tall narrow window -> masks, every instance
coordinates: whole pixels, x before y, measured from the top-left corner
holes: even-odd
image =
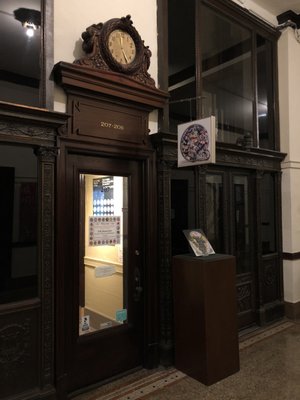
[[[170,101],[170,131],[177,131],[177,125],[184,122],[187,122],[196,118],[196,91],[195,68],[195,19],[194,0],[187,0],[183,2],[179,2],[174,0],[170,0],[168,4],[169,6],[169,15],[173,17],[169,21],[169,91],[171,96]]]
[[[273,130],[272,123],[273,119],[272,108],[268,105],[272,103],[271,95],[272,97],[272,69],[271,60],[272,52],[271,43],[260,35],[257,35],[256,41],[257,61],[257,99],[258,135],[259,147],[272,149],[274,147]]]
[[[4,101],[32,106],[41,106],[41,80],[42,70],[41,63],[42,59],[41,54],[41,0],[32,0],[29,2],[25,0],[9,1],[0,0],[0,32],[1,36],[0,49],[0,100]]]
[[[203,98],[202,107],[202,113],[204,117],[212,114],[216,115],[217,121],[217,141],[236,144],[242,139],[245,134],[252,133],[253,129],[253,104],[251,31],[241,26],[211,9],[203,5],[201,9],[201,19],[200,23],[201,29],[202,73]]]

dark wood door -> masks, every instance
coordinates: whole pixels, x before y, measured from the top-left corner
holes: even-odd
[[[247,172],[232,170],[219,171],[215,170],[208,173],[206,177],[206,229],[208,237],[217,253],[233,254],[236,258],[237,288],[237,296],[239,328],[242,329],[254,325],[257,321],[257,311],[258,305],[257,298],[257,256],[256,258],[257,239],[254,235],[255,229],[256,214],[255,193],[255,184],[253,175]]]
[[[66,219],[64,253],[66,257],[63,294],[61,298],[64,302],[64,339],[66,355],[65,361],[66,391],[71,392],[79,388],[99,382],[142,365],[143,361],[144,326],[143,311],[143,218],[142,207],[143,199],[141,166],[138,161],[104,158],[74,154],[68,156],[66,172],[65,205]]]

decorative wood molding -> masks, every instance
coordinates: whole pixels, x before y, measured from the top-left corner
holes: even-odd
[[[46,142],[53,143],[55,139],[55,134],[54,130],[50,128],[46,128],[42,126],[30,125],[25,125],[21,123],[18,123],[10,121],[0,121],[0,132],[2,135],[6,135],[10,137],[14,137],[36,139]]]
[[[55,146],[57,133],[58,128],[65,124],[68,118],[68,115],[51,111],[44,109],[29,107],[8,103],[0,102],[0,139],[13,142],[17,141],[34,145]]]
[[[269,171],[281,171],[281,163],[287,154],[276,151],[254,148],[248,150],[244,150],[238,146],[234,146],[222,143],[216,143],[216,164],[225,166],[238,167]],[[165,160],[173,160],[177,163],[177,135],[167,132],[160,132],[153,136],[152,140],[160,155]]]
[[[216,156],[218,164],[234,166],[235,167],[242,167],[246,168],[266,170],[271,171],[280,171],[281,169],[280,163],[285,156],[281,153],[272,152],[274,153],[270,154],[269,152],[264,154],[256,151],[257,150],[246,151],[231,149],[222,149],[217,147],[217,154]]]
[[[169,96],[167,93],[153,87],[147,86],[134,80],[133,78],[125,76],[119,73],[108,71],[102,71],[64,62],[56,64],[53,71],[56,82],[62,86],[67,93],[79,94],[93,97],[97,96],[97,99],[103,98],[107,99],[115,98],[122,99],[128,104],[132,103],[144,107],[149,111],[163,108]]]

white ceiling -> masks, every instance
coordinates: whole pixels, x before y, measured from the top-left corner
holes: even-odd
[[[289,10],[291,10],[298,14],[300,13],[300,0],[253,0],[253,2],[264,8],[277,16],[278,15]]]

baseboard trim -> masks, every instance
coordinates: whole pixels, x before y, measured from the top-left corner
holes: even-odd
[[[300,318],[300,302],[295,303],[285,302],[285,313],[286,317],[293,320],[298,319]]]

